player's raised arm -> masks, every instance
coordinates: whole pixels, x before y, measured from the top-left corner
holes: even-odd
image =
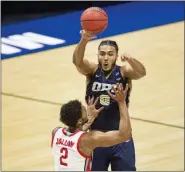
[[[129,66],[125,65],[126,66],[122,66],[121,70],[124,76],[131,79],[139,79],[145,76],[146,74],[146,70],[143,64],[137,60],[136,59],[124,54],[124,55],[121,56],[121,61],[124,62],[128,62]]]
[[[104,132],[98,131],[90,131],[86,136],[86,144],[88,144],[89,148],[93,149],[97,147],[106,147],[118,144],[119,143],[129,140],[131,137],[131,127],[130,120],[127,107],[126,105],[125,98],[128,87],[128,84],[125,90],[124,92],[121,83],[116,91],[114,88],[115,94],[116,95],[112,95],[109,91],[110,98],[111,97],[117,101],[118,101],[120,113],[120,117],[119,130],[113,131]],[[91,113],[90,111],[89,113]]]
[[[80,32],[82,36],[80,41],[77,46],[73,54],[73,63],[76,67],[79,72],[84,75],[89,76],[87,75],[92,75],[95,71],[97,67],[97,65],[93,63],[91,63],[86,59],[84,57],[85,49],[88,42],[89,41],[92,39],[96,38],[95,36],[88,32],[84,30],[83,30]]]

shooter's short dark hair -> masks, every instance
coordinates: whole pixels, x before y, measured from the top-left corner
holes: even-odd
[[[109,40],[105,40],[101,42],[98,48],[98,50],[99,50],[101,46],[106,45],[112,46],[115,47],[117,54],[119,50],[117,43],[115,41]]]

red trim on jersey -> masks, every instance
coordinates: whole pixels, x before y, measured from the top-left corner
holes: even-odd
[[[54,132],[52,132],[52,136],[51,147],[52,149],[53,145],[54,137],[56,133],[58,130],[59,129],[61,128],[56,128]]]
[[[88,156],[81,152],[80,149],[79,145],[82,138],[86,133],[87,135],[87,132],[83,132],[85,133],[82,133],[77,142],[77,149],[80,155],[84,157],[85,158],[90,158],[90,156]]]
[[[62,128],[62,132],[65,136],[66,134],[66,133],[64,129],[65,128]]]
[[[67,128],[62,128],[62,133],[67,136],[73,136],[79,132],[81,130],[78,129],[73,133],[71,135],[67,135],[67,132],[64,130]]]
[[[85,171],[88,172],[92,171],[91,170],[91,159],[92,161],[91,157],[89,158],[87,158],[87,163]]]

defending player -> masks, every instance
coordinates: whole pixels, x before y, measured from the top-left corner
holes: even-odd
[[[105,132],[97,131],[92,131],[88,132],[82,131],[92,123],[98,115],[103,109],[103,107],[96,109],[95,107],[98,101],[97,97],[94,103],[93,98],[88,100],[87,110],[78,100],[74,100],[67,103],[62,106],[60,114],[60,121],[66,125],[67,125],[67,128],[63,128],[59,127],[55,128],[52,133],[52,143],[51,143],[53,155],[54,156],[55,168],[56,171],[91,171],[90,157],[94,148],[99,147],[104,147],[111,146],[130,139],[131,135],[131,130],[130,121],[126,104],[125,99],[126,94],[128,87],[128,85],[124,92],[123,89],[122,84],[118,84],[117,90],[113,88],[115,95],[108,93],[114,100],[118,102],[118,104],[120,111],[119,130]]]

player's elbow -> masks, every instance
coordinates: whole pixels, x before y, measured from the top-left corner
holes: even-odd
[[[135,77],[134,75],[132,79],[137,80],[142,78],[146,75],[146,71],[141,71],[143,72],[137,72],[135,75]]]
[[[76,64],[76,59],[75,54],[73,54],[73,58],[72,61],[75,66]]]
[[[143,66],[143,69],[141,73],[141,75],[143,78],[146,74],[146,70]]]
[[[144,77],[146,74],[146,70],[144,66],[141,71],[140,69],[140,72],[138,73],[139,77],[140,78]]]
[[[131,130],[129,130],[123,133],[120,133],[120,141],[123,142],[130,140],[132,136],[132,134]]]
[[[130,140],[132,136],[131,132],[127,132],[129,133],[125,133],[123,137],[123,140],[124,142]]]

